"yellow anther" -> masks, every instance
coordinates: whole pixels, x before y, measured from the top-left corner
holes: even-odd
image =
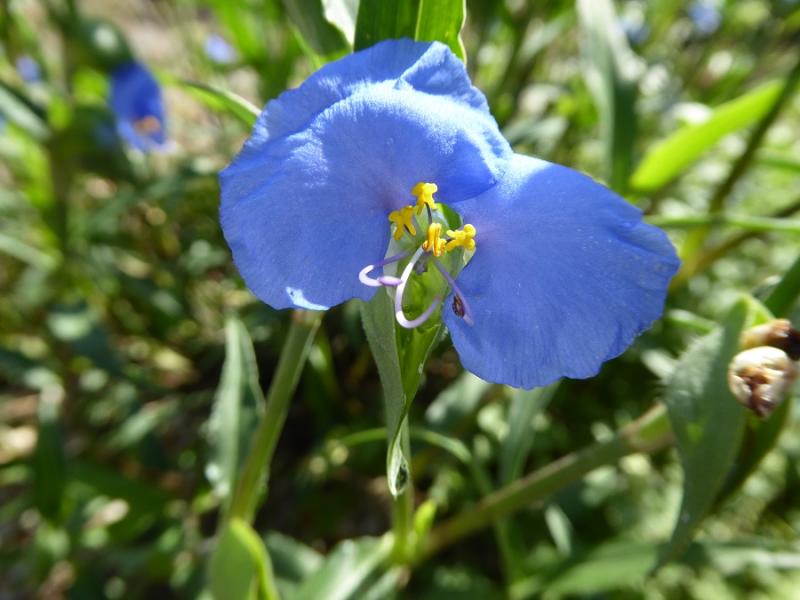
[[[445,249],[446,241],[440,237],[442,228],[441,223],[433,223],[429,225],[427,232],[427,239],[422,245],[422,249],[433,254],[433,256],[438,257],[444,253]]]
[[[438,191],[438,187],[435,183],[419,182],[412,188],[412,194],[417,197],[416,207],[417,211],[417,214],[420,214],[425,206],[427,206],[433,211],[437,210],[438,207],[433,198],[433,194]]]
[[[393,211],[389,214],[389,221],[397,226],[396,227],[393,236],[395,240],[400,240],[406,230],[412,236],[416,235],[416,230],[413,221],[413,206],[407,206],[399,210]]]
[[[474,238],[476,231],[474,226],[470,224],[465,224],[461,230],[447,230],[446,235],[453,239],[447,240],[446,249],[448,252],[460,246],[470,251],[475,250],[476,246]]]

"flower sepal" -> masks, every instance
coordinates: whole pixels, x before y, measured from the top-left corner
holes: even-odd
[[[371,350],[377,366],[384,393],[388,442],[387,455],[387,479],[390,492],[396,497],[403,492],[410,477],[410,457],[406,456],[407,448],[402,444],[401,433],[411,404],[421,382],[424,366],[432,350],[440,339],[444,329],[440,318],[431,319],[413,329],[402,328],[396,321],[394,314],[394,303],[388,288],[378,290],[372,300],[361,305],[362,321]]]

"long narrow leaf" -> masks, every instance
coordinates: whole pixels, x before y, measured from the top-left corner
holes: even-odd
[[[739,335],[749,319],[750,303],[743,299],[733,307],[720,328],[697,341],[681,358],[668,384],[665,397],[684,473],[683,499],[671,540],[661,554],[659,565],[679,556],[685,551],[698,527],[712,506],[736,457],[742,437],[745,420],[744,408],[737,403],[728,388],[727,379],[728,364],[739,350]]]
[[[685,126],[653,147],[645,156],[631,178],[631,187],[644,192],[657,190],[678,177],[724,137],[755,123],[764,117],[774,103],[781,91],[781,81],[770,81],[742,95],[715,108],[707,120],[699,124]]]
[[[425,41],[440,41],[448,45],[453,52],[462,60],[466,61],[466,52],[460,34],[466,15],[465,0],[421,0],[419,10],[415,39]]]
[[[637,59],[629,47],[613,5],[610,0],[579,0],[577,6],[584,37],[584,75],[598,110],[608,163],[606,176],[612,188],[622,193],[627,186],[632,164],[637,129],[636,100]]]
[[[382,40],[402,37],[415,38],[417,29],[417,22],[421,0],[360,0],[355,35],[355,49],[359,50],[369,47]]]
[[[224,500],[228,499],[257,423],[258,414],[263,410],[264,398],[258,382],[258,373],[254,351],[248,334],[243,324],[237,318],[230,318],[226,325],[226,356],[221,381],[217,390],[208,429],[210,447],[210,455],[205,471],[218,496]]]

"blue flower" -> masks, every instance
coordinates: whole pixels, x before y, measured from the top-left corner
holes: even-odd
[[[21,55],[16,59],[15,64],[16,69],[22,79],[27,83],[35,83],[41,80],[41,70],[38,62],[28,55]]]
[[[620,354],[662,311],[668,283],[679,265],[673,247],[663,232],[642,222],[640,211],[592,179],[567,168],[513,153],[489,112],[485,97],[471,85],[462,63],[442,44],[392,39],[324,66],[301,86],[268,103],[240,154],[221,174],[221,223],[235,262],[248,286],[261,300],[276,308],[294,307],[321,310],[356,297],[368,301],[379,286],[393,290],[397,322],[414,328],[442,306],[442,315],[464,367],[487,380],[527,388],[546,384],[562,376],[585,378],[595,374],[603,362]],[[439,296],[415,318],[407,315],[406,285],[424,271],[439,272],[448,297]],[[445,203],[462,221],[454,225],[440,203]]]
[[[150,72],[142,65],[136,62],[129,62],[117,67],[111,74],[109,105],[116,118],[118,132],[123,139],[133,147],[142,151],[149,151],[164,145],[166,141],[166,130],[165,117],[160,86]]]
[[[236,51],[223,37],[215,33],[207,37],[204,44],[204,50],[207,56],[213,61],[219,64],[227,65],[235,62],[237,55]]]
[[[713,3],[701,0],[690,5],[688,9],[688,14],[698,33],[705,36],[710,35],[717,31],[721,24],[722,18],[719,10]]]

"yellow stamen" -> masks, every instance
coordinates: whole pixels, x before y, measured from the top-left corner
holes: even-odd
[[[446,241],[440,237],[442,228],[441,223],[433,223],[429,225],[427,232],[427,239],[422,245],[422,249],[433,254],[433,256],[438,257],[444,253]]]
[[[445,233],[451,238],[446,245],[446,251],[450,251],[460,246],[470,251],[475,251],[476,245],[474,238],[476,231],[475,227],[469,223],[463,226],[462,230],[449,230]]]
[[[395,240],[400,240],[406,230],[412,236],[416,235],[416,230],[412,221],[413,215],[413,206],[406,206],[400,210],[392,211],[389,215],[389,221],[397,226],[393,235]]]
[[[419,182],[412,188],[412,194],[417,197],[416,207],[417,209],[417,214],[420,214],[425,206],[427,206],[433,211],[437,210],[438,207],[433,198],[433,194],[438,191],[438,187],[436,183]]]

